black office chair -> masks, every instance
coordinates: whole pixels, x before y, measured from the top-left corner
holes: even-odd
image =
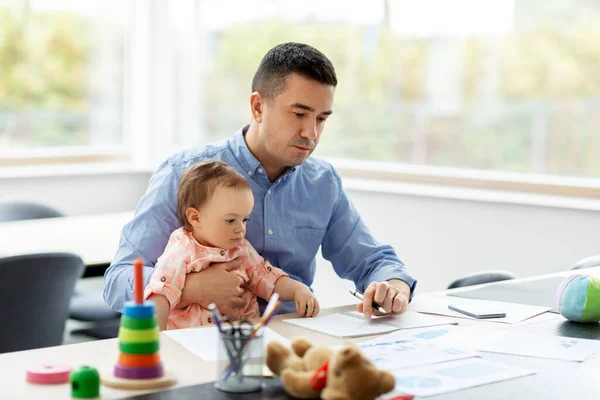
[[[575,270],[580,269],[586,268],[599,267],[600,265],[600,255],[595,255],[597,256],[593,256],[582,259],[573,265],[571,269]]]
[[[446,289],[450,289],[469,286],[487,283],[489,283],[507,280],[518,278],[516,275],[508,271],[498,270],[486,270],[464,276],[460,278],[453,281]]]
[[[83,273],[85,267],[80,257],[69,253],[41,253],[4,257],[0,257],[0,314],[4,322],[0,334],[0,353],[52,346],[62,345],[65,326],[69,310],[69,304],[76,282]]]
[[[93,322],[92,326],[71,331],[71,334],[79,334],[99,339],[117,338],[120,325],[120,318],[121,314],[111,309],[104,301],[102,293],[86,293],[82,294],[76,293],[73,297],[71,301],[69,316],[72,319],[84,322]]]
[[[70,308],[69,317],[75,320],[89,322],[96,322],[97,326],[77,330],[71,333],[84,334],[91,337],[102,339],[116,337],[118,330],[118,324],[120,320],[120,314],[112,310],[104,301],[101,292],[95,293],[83,293],[75,292],[70,304]],[[0,222],[9,222],[13,221],[61,217],[65,215],[60,212],[50,207],[42,204],[26,202],[8,202],[6,203],[0,203]]]
[[[62,217],[62,213],[52,208],[41,204],[24,202],[12,202],[8,203],[0,203],[0,222],[9,222],[13,221],[37,219],[47,218]]]

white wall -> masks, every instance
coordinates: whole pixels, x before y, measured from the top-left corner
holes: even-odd
[[[563,270],[582,257],[600,253],[600,212],[567,209],[434,198],[422,195],[393,194],[349,189],[348,193],[363,216],[374,235],[381,241],[391,244],[419,282],[418,289],[420,293],[442,289],[453,279],[464,274],[483,269],[507,269],[521,276],[526,276]],[[147,185],[149,173],[132,173],[56,176],[40,178],[0,179],[0,199],[40,200],[70,215],[123,211],[134,209]],[[323,305],[347,304],[354,301],[345,290],[353,286],[350,282],[339,280],[326,261],[320,259],[315,289]]]
[[[378,240],[392,245],[418,282],[417,293],[445,289],[452,280],[462,275],[484,269],[506,269],[522,277],[570,269],[571,265],[581,258],[600,253],[600,212],[568,209],[433,198],[429,197],[348,190],[349,195]],[[346,289],[354,286],[348,281],[341,282],[328,264],[322,261],[314,288],[320,299],[331,305],[338,305],[350,303]]]
[[[150,174],[145,172],[121,172],[98,174],[100,173],[80,173],[74,172],[68,175],[58,175],[52,174],[42,177],[31,177],[25,176],[17,178],[0,177],[0,201],[26,201],[39,202],[53,207],[67,215],[79,215],[126,211],[134,209],[141,196],[145,192]]]

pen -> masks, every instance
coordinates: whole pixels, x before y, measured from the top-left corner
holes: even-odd
[[[214,303],[212,303],[208,305],[208,308],[211,313],[212,313],[214,321],[219,331],[223,333],[223,330],[220,323],[220,315],[216,306]]]
[[[349,290],[350,294],[362,301],[364,300],[363,295],[363,293],[357,290]],[[382,313],[388,313],[385,309],[375,302],[373,300],[372,305],[372,307]]]

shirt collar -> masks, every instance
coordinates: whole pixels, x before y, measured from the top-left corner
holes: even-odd
[[[203,253],[216,256],[223,256],[227,255],[231,252],[235,251],[239,246],[239,245],[229,250],[222,249],[220,248],[207,246],[199,243],[194,237],[192,232],[185,230],[182,226],[181,230],[181,234],[188,238],[189,241],[195,246],[203,251]]]
[[[248,129],[250,125],[246,125],[238,130],[233,136],[230,141],[230,144],[232,152],[235,157],[247,174],[253,175],[260,165],[260,163],[249,150],[244,138],[244,136]]]
[[[250,125],[246,125],[238,130],[231,138],[230,142],[230,146],[233,154],[244,170],[247,175],[252,176],[260,172],[256,171],[260,168],[262,169],[260,162],[258,161],[250,151],[244,137]],[[297,170],[301,166],[296,166],[287,169],[278,180],[289,177],[290,174]]]

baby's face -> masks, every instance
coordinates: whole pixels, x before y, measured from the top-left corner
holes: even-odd
[[[246,222],[250,215],[254,205],[254,199],[251,189],[238,189],[227,187],[217,186],[210,200],[199,211],[199,223],[193,227],[193,235],[199,243],[208,246],[228,250],[238,245],[246,233]]]

